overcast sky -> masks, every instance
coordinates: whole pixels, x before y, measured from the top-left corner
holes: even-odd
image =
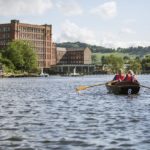
[[[54,42],[68,42],[66,41],[74,42],[78,41],[108,47],[118,47],[141,46],[150,46],[150,0],[0,0],[0,23],[8,23],[12,19],[19,19],[22,23],[45,24],[52,24],[53,28],[53,38]]]

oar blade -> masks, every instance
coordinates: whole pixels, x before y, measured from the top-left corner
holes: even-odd
[[[87,90],[85,89],[97,86],[105,85],[107,83],[99,83],[101,84],[96,84],[88,86],[80,86],[76,88],[77,93],[78,92],[82,90]]]
[[[78,92],[82,90],[84,90],[88,88],[88,86],[80,86],[76,88],[77,93]]]

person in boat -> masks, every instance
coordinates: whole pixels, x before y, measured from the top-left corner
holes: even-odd
[[[124,81],[135,82],[137,82],[137,79],[133,71],[131,70],[129,70],[126,75],[124,79]]]
[[[117,74],[114,76],[113,81],[123,81],[125,77],[125,76],[122,69],[119,69]]]

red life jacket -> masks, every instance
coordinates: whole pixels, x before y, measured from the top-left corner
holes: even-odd
[[[125,81],[129,81],[132,82],[134,77],[132,75],[128,74],[127,74],[125,78]]]
[[[122,80],[120,81],[124,80],[124,75],[122,73],[121,75],[117,74],[115,77],[115,80]]]

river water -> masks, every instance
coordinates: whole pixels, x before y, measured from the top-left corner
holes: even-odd
[[[95,76],[71,77],[60,77],[54,76],[46,78],[18,78],[0,79],[0,150],[150,150],[150,89],[146,88],[141,88],[138,95],[122,96],[108,94],[104,85],[88,89],[81,92],[79,94],[75,92],[75,87],[82,85],[90,85],[100,83],[104,83],[112,79],[112,76],[108,75],[99,75]],[[138,77],[139,80],[142,85],[150,86],[150,75],[143,75]]]

